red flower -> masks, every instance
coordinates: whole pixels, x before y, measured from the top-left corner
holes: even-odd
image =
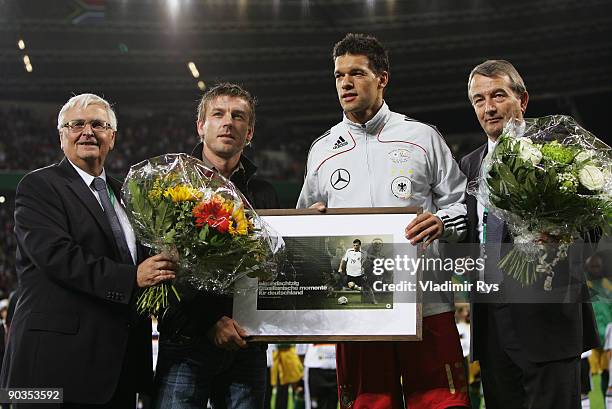
[[[196,226],[200,228],[207,224],[221,233],[224,233],[228,231],[231,219],[231,214],[224,205],[223,201],[216,198],[214,198],[209,201],[202,202],[194,207],[192,213],[196,220],[195,222]]]

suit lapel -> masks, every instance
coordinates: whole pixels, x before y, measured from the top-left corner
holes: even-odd
[[[119,254],[119,252],[113,235],[111,227],[100,205],[90,188],[85,184],[83,180],[65,157],[58,166],[65,171],[68,188],[73,191],[79,200],[83,203],[83,207],[87,209],[101,229],[115,250],[116,254]]]
[[[493,217],[489,222],[493,221],[493,225],[494,229],[499,227],[500,231],[493,231],[493,237],[492,237],[495,241],[502,242],[508,242],[508,236],[507,238],[509,232],[506,223],[498,219],[496,221],[494,215],[489,215]],[[474,179],[480,176],[482,165],[484,159],[488,153],[488,141],[483,147],[482,151],[478,157],[478,161],[477,166],[474,166]],[[477,212],[476,200],[474,202],[474,212]],[[491,223],[489,223],[488,230],[491,226]],[[495,226],[495,224],[499,224],[499,226]]]
[[[112,177],[110,177],[107,173],[107,182],[110,187],[118,200],[122,205],[121,198],[121,189],[122,185],[119,181]]]
[[[473,195],[467,195],[466,200],[466,206],[468,221],[475,221],[471,224],[468,238],[471,243],[479,243],[478,227],[477,200]],[[487,143],[479,148],[479,152],[471,156],[469,162],[466,174],[469,184],[479,177],[482,162],[487,153]]]
[[[479,156],[478,160],[478,164],[476,168],[476,173],[477,171],[476,178],[480,172],[480,169],[482,165],[482,163],[485,157],[488,153],[488,143],[484,145],[482,150]]]
[[[487,242],[496,243],[501,243],[503,239],[506,224],[503,221],[493,214],[489,214],[487,217]],[[478,165],[477,167],[478,173],[476,177],[480,176],[481,171],[482,167],[482,163],[489,152],[489,146],[488,141],[478,158]]]
[[[480,147],[469,159],[469,166],[467,174],[468,182],[470,182],[474,180],[480,176],[480,171],[483,161],[485,157],[488,152],[488,147],[486,143]]]

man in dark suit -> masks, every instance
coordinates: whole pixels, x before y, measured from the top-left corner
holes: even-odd
[[[0,382],[1,387],[63,388],[64,407],[79,408],[135,408],[136,392],[147,391],[152,380],[151,329],[150,319],[136,316],[134,304],[139,288],[151,286],[174,277],[174,264],[168,256],[160,253],[139,263],[140,256],[132,230],[120,202],[120,183],[107,175],[104,170],[105,159],[114,146],[117,123],[115,115],[108,102],[93,94],[82,94],[69,99],[58,115],[58,127],[61,145],[65,158],[59,163],[28,173],[17,186],[15,205],[15,232],[17,240],[16,261],[20,292],[11,326]]]
[[[490,409],[506,408],[510,409],[525,408],[541,409],[554,408],[580,408],[580,354],[597,345],[593,313],[590,304],[582,304],[584,285],[582,280],[583,244],[572,246],[566,260],[555,269],[554,292],[543,291],[543,278],[527,289],[502,273],[495,266],[505,250],[501,248],[501,243],[512,243],[512,238],[505,223],[485,210],[474,196],[467,196],[468,240],[472,243],[486,243],[487,260],[484,278],[487,282],[500,280],[501,292],[486,303],[474,303],[472,311],[472,358],[480,361],[486,406]],[[460,166],[470,182],[481,176],[481,165],[487,153],[493,150],[505,124],[512,118],[523,119],[529,97],[521,76],[509,62],[502,60],[489,60],[475,67],[470,74],[468,82],[468,95],[480,123],[487,136],[487,143],[462,159]]]

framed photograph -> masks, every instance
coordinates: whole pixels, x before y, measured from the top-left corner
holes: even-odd
[[[421,340],[422,313],[417,282],[422,272],[403,268],[395,262],[420,257],[420,246],[412,246],[404,236],[405,226],[421,212],[421,208],[349,208],[345,209],[329,209],[324,213],[311,209],[287,210],[258,210],[265,222],[283,238],[284,247],[282,267],[274,281],[262,282],[248,278],[237,282],[235,288],[233,318],[250,334],[253,341],[279,342],[320,342],[386,340]]]

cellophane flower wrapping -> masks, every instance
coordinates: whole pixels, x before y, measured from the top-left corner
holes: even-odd
[[[554,264],[566,256],[567,247],[583,232],[598,228],[607,233],[611,231],[612,213],[612,149],[568,116],[554,115],[538,118],[510,121],[505,127],[497,142],[495,149],[487,155],[483,162],[481,177],[468,186],[468,193],[474,195],[488,210],[506,222],[514,238],[514,249],[500,260],[499,267],[525,285],[533,284],[543,273],[547,275],[545,289],[550,290]],[[543,236],[554,237],[557,242],[556,254],[547,254],[546,245],[540,240]]]
[[[171,296],[181,301],[181,291],[176,289],[188,285],[191,294],[194,290],[218,293],[232,293],[234,282],[246,276],[269,280],[275,277],[277,269],[277,258],[282,250],[282,240],[256,213],[247,200],[231,181],[205,166],[203,162],[186,154],[167,154],[143,161],[131,167],[123,185],[122,194],[128,216],[138,241],[157,252],[164,251],[174,255],[178,262],[175,283],[162,283],[144,290],[137,302],[139,312],[159,316],[167,309]]]

